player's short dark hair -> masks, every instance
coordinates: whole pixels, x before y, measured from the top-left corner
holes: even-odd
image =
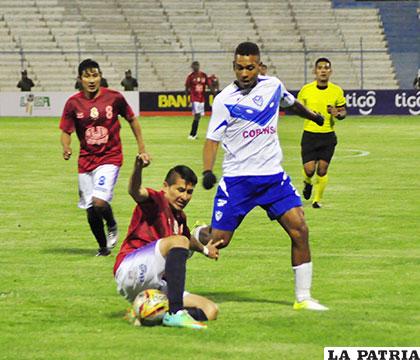
[[[318,58],[315,63],[315,68],[318,64],[318,63],[322,62],[326,62],[327,63],[331,66],[331,62],[328,58],[324,57],[320,57],[322,58]]]
[[[79,64],[78,68],[78,72],[79,76],[82,76],[82,74],[86,69],[95,68],[96,68],[101,72],[99,65],[97,62],[89,58],[84,60]]]
[[[200,63],[197,61],[193,61],[191,64],[191,66],[200,66]]]
[[[260,56],[260,52],[259,48],[257,44],[252,42],[242,42],[236,47],[234,56],[239,55],[245,56],[254,55]]]
[[[170,169],[165,178],[165,181],[169,186],[174,184],[176,181],[178,176],[182,179],[187,183],[192,184],[194,187],[197,183],[197,177],[193,170],[187,166],[183,165],[178,165]]]

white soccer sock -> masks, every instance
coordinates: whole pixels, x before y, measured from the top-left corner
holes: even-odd
[[[300,302],[311,298],[310,289],[311,291],[312,277],[312,262],[304,263],[297,266],[293,266],[293,270],[295,275],[295,291],[296,301]]]

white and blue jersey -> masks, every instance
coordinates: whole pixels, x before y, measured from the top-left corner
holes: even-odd
[[[233,231],[237,228],[247,213],[257,206],[264,208],[271,220],[277,219],[289,210],[302,205],[300,196],[291,183],[289,177],[282,168],[281,163],[283,157],[277,132],[279,106],[288,107],[293,105],[295,101],[294,96],[288,92],[280,80],[275,77],[259,76],[257,85],[248,92],[243,91],[234,83],[230,84],[215,98],[212,108],[212,114],[207,133],[207,139],[220,142],[225,152],[223,164],[223,176],[220,181],[214,201],[212,224],[213,229]]]
[[[295,100],[294,96],[288,92],[280,80],[275,77],[259,76],[257,85],[248,93],[244,93],[235,83],[229,85],[220,93],[216,96],[212,108],[212,114],[207,133],[207,138],[221,143],[225,153],[223,164],[223,176],[269,175],[278,173],[282,171],[281,162],[283,157],[277,133],[277,127],[279,111],[279,106],[288,107],[294,104]]]

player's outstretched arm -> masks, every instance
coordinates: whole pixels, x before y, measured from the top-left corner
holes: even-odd
[[[290,107],[288,108],[291,110],[296,114],[304,118],[314,121],[317,125],[322,126],[324,122],[324,117],[320,114],[316,113],[312,111],[297,100],[296,100],[294,104]]]
[[[193,235],[190,239],[190,250],[196,251],[201,253],[207,257],[217,260],[219,257],[219,251],[218,246],[222,245],[223,244],[223,240],[215,240],[211,239],[207,244],[208,245],[204,245],[198,241]]]
[[[129,183],[129,193],[132,198],[138,203],[144,202],[148,199],[149,195],[147,189],[142,186],[142,170],[144,166],[144,161],[140,153],[136,157],[133,172],[130,178]]]
[[[150,155],[146,152],[145,147],[144,140],[143,142],[142,132],[140,124],[135,116],[128,120],[132,131],[135,137],[137,143],[138,151],[138,155],[140,155],[143,161],[143,167],[147,167],[150,163],[151,159]]]
[[[216,182],[217,179],[213,172],[213,169],[216,158],[219,142],[210,139],[206,139],[203,150],[203,187],[208,190],[212,188]]]
[[[68,133],[64,131],[62,131],[60,140],[63,148],[63,156],[64,160],[69,160],[72,154],[72,150],[70,145],[71,143],[71,135]]]

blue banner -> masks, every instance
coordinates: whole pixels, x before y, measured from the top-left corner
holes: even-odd
[[[420,115],[420,91],[416,90],[351,90],[349,91],[345,91],[348,113],[351,115]]]
[[[349,115],[420,115],[420,90],[344,90],[347,104],[347,111]],[[145,111],[160,111],[164,112],[179,111],[191,112],[191,106],[185,92],[175,92],[140,92],[140,112]],[[206,94],[206,111],[210,111],[213,98],[212,94]],[[291,91],[295,97],[298,91]]]
[[[349,115],[420,115],[420,90],[345,90],[344,93],[345,94],[347,111]],[[292,94],[296,96],[299,91],[291,91]]]

